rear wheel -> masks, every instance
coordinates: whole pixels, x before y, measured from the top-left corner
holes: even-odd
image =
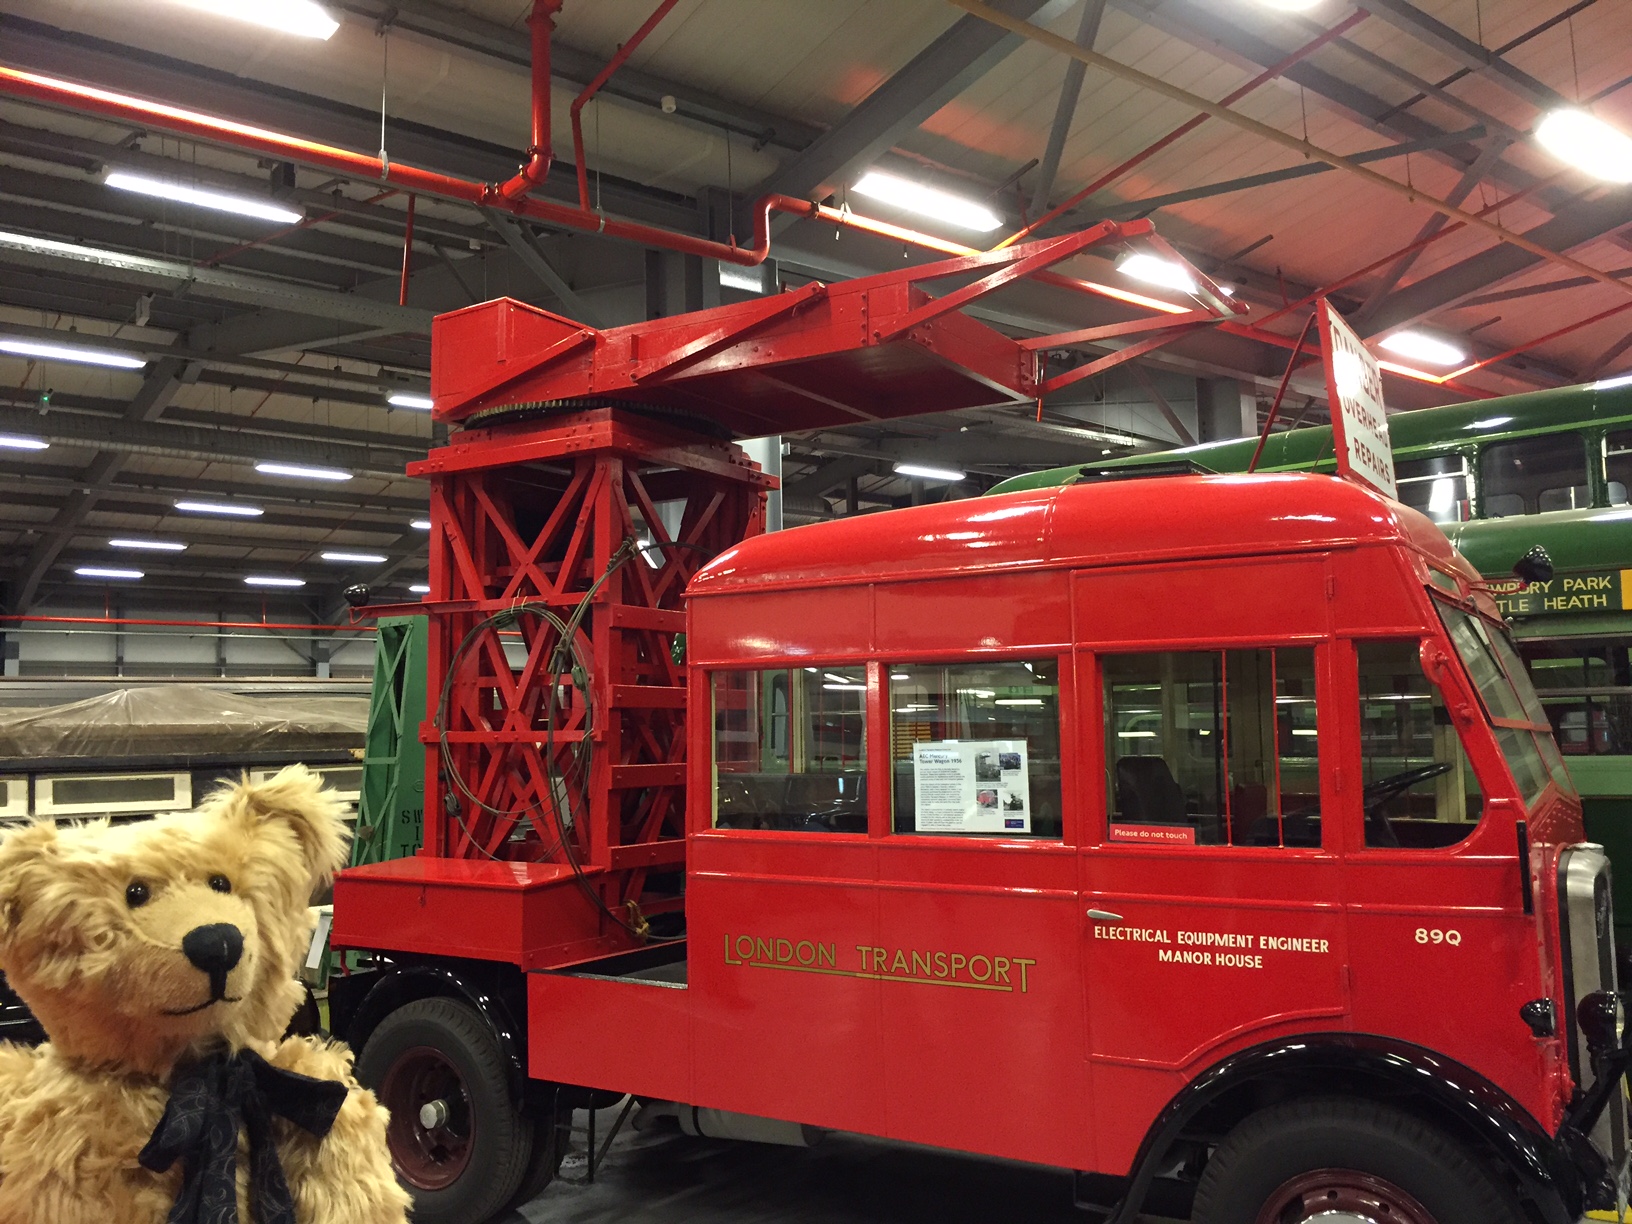
[[[356,1065],[359,1080],[374,1090],[390,1113],[386,1137],[398,1178],[414,1197],[413,1218],[417,1224],[481,1224],[504,1209],[523,1180],[533,1155],[534,1127],[512,1101],[505,1059],[487,1023],[472,1007],[450,998],[431,998],[412,1002],[385,1017],[369,1038]]]
[[[1401,1112],[1368,1102],[1343,1099],[1317,1099],[1287,1103],[1251,1116],[1234,1129],[1212,1154],[1197,1188],[1193,1218],[1200,1224],[1479,1224],[1524,1224],[1519,1205],[1463,1146],[1438,1129]]]

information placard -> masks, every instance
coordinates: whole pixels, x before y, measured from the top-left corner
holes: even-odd
[[[1398,494],[1379,363],[1327,299],[1322,298],[1318,313],[1339,475],[1369,487],[1396,501]]]
[[[915,808],[914,827],[917,832],[956,833],[1029,833],[1031,829],[1027,745],[1024,740],[946,741],[916,743],[913,756]]]

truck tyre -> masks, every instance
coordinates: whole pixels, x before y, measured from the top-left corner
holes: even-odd
[[[522,1177],[508,1204],[509,1208],[517,1208],[537,1197],[555,1178],[563,1161],[566,1136],[559,1116],[551,1118],[535,1117],[531,1154]],[[570,1126],[571,1112],[566,1112],[565,1123]]]
[[[510,1094],[507,1064],[487,1023],[472,1007],[453,999],[437,997],[414,1001],[385,1016],[367,1040],[357,1064],[357,1079],[374,1090],[391,1114],[386,1136],[398,1178],[414,1197],[414,1224],[482,1224],[505,1208],[526,1173],[533,1153],[534,1124],[519,1112]]]
[[[1434,1127],[1389,1107],[1351,1099],[1310,1099],[1273,1106],[1242,1121],[1214,1151],[1203,1172],[1195,1196],[1193,1218],[1200,1224],[1294,1224],[1315,1220],[1346,1224],[1525,1224],[1521,1208],[1464,1146]]]

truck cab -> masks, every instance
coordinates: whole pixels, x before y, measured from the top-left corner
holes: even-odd
[[[1481,580],[1420,513],[1329,476],[1132,476],[832,522],[748,539],[715,558],[689,584],[686,619],[688,737],[684,940],[600,960],[527,967],[501,1024],[527,1032],[516,1062],[527,1082],[632,1094],[649,1109],[712,1118],[716,1133],[768,1139],[840,1129],[1075,1169],[1080,1205],[1120,1222],[1143,1210],[1219,1224],[1312,1220],[1564,1224],[1613,1203],[1624,1184],[1626,1125],[1607,861],[1583,839],[1580,808],[1539,705]],[[351,1034],[367,1069],[379,1010],[342,1001],[341,1014],[376,1016]],[[565,1036],[639,1032],[639,1045]]]

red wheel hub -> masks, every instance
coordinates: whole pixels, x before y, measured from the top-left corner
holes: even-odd
[[[1436,1224],[1434,1217],[1413,1197],[1384,1179],[1353,1170],[1323,1169],[1304,1174],[1285,1183],[1272,1194],[1258,1214],[1256,1224],[1407,1224]]]
[[[387,1134],[388,1146],[397,1171],[408,1184],[419,1190],[443,1190],[457,1180],[469,1164],[476,1130],[465,1082],[455,1065],[437,1048],[422,1046],[405,1050],[387,1070],[378,1095],[390,1113]]]

